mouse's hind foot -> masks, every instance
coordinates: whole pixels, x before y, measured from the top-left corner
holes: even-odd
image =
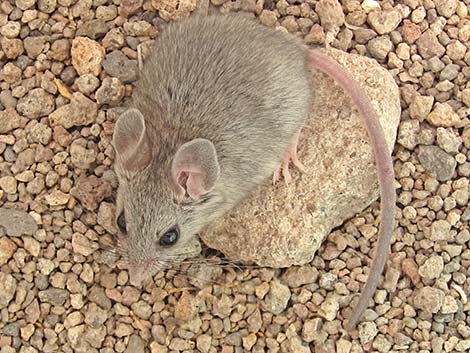
[[[305,168],[298,158],[297,154],[300,131],[296,133],[286,149],[280,164],[275,171],[273,175],[273,185],[279,180],[282,175],[287,186],[291,181],[292,183],[292,178],[291,174],[289,170],[289,166],[291,162],[296,168],[302,172],[304,172]]]

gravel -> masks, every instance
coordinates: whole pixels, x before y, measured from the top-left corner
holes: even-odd
[[[470,351],[469,283],[470,235],[468,231],[470,186],[470,99],[469,2],[465,0],[355,0],[283,1],[211,1],[223,13],[242,10],[253,13],[263,25],[299,34],[305,43],[322,46],[326,43],[343,50],[375,58],[393,74],[400,88],[403,114],[393,155],[397,180],[397,226],[384,280],[365,314],[366,319],[349,335],[342,335],[341,326],[350,314],[352,300],[361,290],[374,249],[380,204],[376,203],[332,232],[310,264],[281,270],[215,265],[208,263],[185,264],[155,276],[154,281],[141,288],[132,287],[122,265],[107,248],[116,229],[114,221],[116,178],[112,169],[114,154],[110,144],[117,108],[127,101],[138,78],[137,45],[147,48],[163,29],[165,23],[185,16],[196,8],[196,1],[90,0],[6,0],[0,4],[0,352],[166,353],[199,351],[204,353],[277,352],[463,352]]]

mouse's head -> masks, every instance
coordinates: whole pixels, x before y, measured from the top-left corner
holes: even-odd
[[[223,199],[215,186],[221,174],[214,145],[206,139],[195,139],[180,145],[167,143],[170,139],[166,138],[161,141],[150,140],[149,135],[155,135],[147,130],[144,116],[136,109],[129,109],[118,118],[113,137],[113,145],[116,153],[115,168],[119,181],[117,199],[116,220],[118,231],[118,245],[128,262],[131,281],[136,284],[155,272],[183,259],[187,254],[189,244],[194,244],[194,236],[220,213],[220,205]]]

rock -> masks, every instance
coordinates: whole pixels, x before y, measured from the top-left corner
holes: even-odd
[[[197,1],[195,0],[175,0],[167,1],[155,0],[151,0],[152,7],[159,12],[161,18],[166,21],[176,20],[180,18],[188,16],[190,13],[196,9]]]
[[[79,75],[90,73],[96,76],[98,76],[101,71],[101,67],[105,54],[105,50],[100,44],[93,40],[85,37],[77,37],[73,40],[71,49],[72,63],[73,66]]]
[[[0,237],[0,265],[3,265],[8,262],[8,260],[12,257],[15,252],[17,248],[16,244],[11,240],[7,237]]]
[[[441,57],[445,52],[445,48],[439,42],[437,37],[432,30],[428,29],[422,34],[416,42],[420,54],[424,59],[428,59],[435,56]]]
[[[368,13],[374,10],[379,10],[381,7],[378,1],[376,0],[364,0],[361,4],[361,8],[366,12]]]
[[[411,279],[412,283],[416,286],[420,283],[421,279],[419,272],[418,266],[415,261],[411,258],[406,258],[408,259],[403,260],[402,265],[401,265],[403,273]]]
[[[334,296],[331,295],[326,298],[320,306],[319,311],[318,309],[318,314],[323,317],[328,321],[333,321],[336,317],[337,314],[339,310],[339,305],[338,298]]]
[[[103,67],[107,74],[113,77],[117,77],[121,82],[128,83],[136,81],[138,77],[138,68],[136,60],[131,60],[125,55],[120,51],[116,50],[106,55],[107,56],[103,62]]]
[[[6,308],[11,300],[12,300],[14,296],[16,291],[17,283],[14,277],[10,274],[2,272],[0,272],[0,309]]]
[[[15,194],[17,191],[17,180],[12,176],[3,176],[5,177],[0,177],[0,189],[4,191],[5,193],[10,194]]]
[[[450,233],[451,225],[445,220],[435,220],[431,225],[430,232],[428,236],[429,239],[435,242],[441,241],[450,240]]]
[[[81,202],[82,206],[88,210],[93,211],[97,209],[100,202],[106,198],[111,196],[112,192],[112,188],[111,184],[101,178],[92,175],[90,176],[80,177],[77,181],[74,188],[71,189],[71,195],[78,199]]]
[[[24,49],[23,42],[19,39],[15,38],[9,39],[11,38],[4,37],[0,42],[1,43],[1,47],[3,50],[7,59],[15,59],[21,55],[24,51]]]
[[[439,127],[437,130],[436,137],[438,145],[446,152],[454,155],[458,153],[460,148],[462,144],[462,141],[459,135],[450,128],[446,128]]]
[[[99,245],[95,242],[90,241],[87,237],[79,233],[74,233],[72,237],[72,248],[74,252],[82,255],[86,257],[87,256],[91,255],[94,251],[98,249]]]
[[[143,0],[123,0],[120,5],[119,8],[119,13],[127,17],[134,14],[141,8],[143,4]]]
[[[229,316],[233,308],[233,301],[226,295],[222,295],[220,299],[216,300],[213,305],[213,310],[212,308],[213,315],[217,316],[223,319]]]
[[[55,190],[45,196],[45,199],[47,203],[51,206],[58,206],[67,204],[70,198],[70,194],[66,194],[59,190]]]
[[[98,328],[94,328],[88,327],[86,330],[84,337],[85,339],[92,347],[97,348],[101,348],[103,342],[106,337],[107,332],[106,327],[102,326]]]
[[[451,314],[455,313],[459,310],[459,306],[456,300],[456,299],[451,296],[447,296],[444,298],[444,302],[441,309],[441,313],[444,314]]]
[[[437,146],[419,146],[418,152],[417,156],[418,156],[419,161],[429,174],[435,177],[440,181],[446,181],[451,179],[454,173],[457,163],[455,159],[450,155],[445,152]]]
[[[98,109],[97,104],[92,101],[79,92],[74,93],[70,103],[61,107],[49,115],[49,121],[52,126],[62,125],[66,130],[75,126],[88,125],[95,121],[98,114]]]
[[[436,7],[436,9],[439,15],[449,18],[450,17],[455,13],[458,5],[458,0],[434,0],[434,3]]]
[[[370,40],[367,44],[367,47],[373,57],[379,60],[383,60],[387,57],[389,52],[393,49],[393,44],[389,38],[385,36],[381,36],[381,37],[374,38]]]
[[[97,220],[99,225],[100,225],[112,234],[116,234],[117,231],[114,218],[115,208],[114,204],[106,202],[102,202],[99,207]]]
[[[83,340],[83,334],[85,330],[85,325],[78,325],[67,330],[67,337],[68,341],[72,347],[76,350],[80,347],[80,344]],[[79,351],[82,352],[82,350]],[[85,352],[84,349],[83,352]]]
[[[24,11],[34,6],[36,2],[36,0],[16,0],[15,3],[15,4],[20,10]]]
[[[135,21],[125,22],[123,26],[124,32],[129,35],[132,36],[138,37],[139,36],[146,36],[155,37],[157,33],[155,27],[151,24],[145,21],[140,20],[142,21]]]
[[[38,0],[38,9],[42,12],[48,14],[54,12],[57,6],[57,0]]]
[[[8,109],[13,109],[16,107],[17,103],[17,99],[15,98],[10,90],[4,90],[0,92],[0,104],[4,106],[5,108],[4,112]],[[465,103],[465,95],[463,95],[462,99]]]
[[[1,207],[0,210],[0,225],[5,231],[7,235],[14,237],[19,237],[25,235],[34,235],[38,228],[36,223],[32,216],[27,213],[26,212],[14,209]]]
[[[407,149],[412,150],[417,146],[420,132],[420,124],[418,120],[410,120],[402,121],[400,124],[397,138],[397,142]]]
[[[53,261],[48,259],[40,258],[37,262],[37,267],[40,272],[42,274],[47,276],[51,274],[51,273],[55,268],[54,262]]]
[[[101,105],[106,104],[112,106],[118,105],[121,101],[125,94],[125,87],[117,77],[110,78],[108,77],[103,80],[101,87],[97,91],[95,95],[97,103]]]
[[[21,126],[21,119],[19,115],[14,108],[6,108],[5,110],[1,111],[0,112],[0,134],[4,134],[9,132]]]
[[[175,307],[174,315],[176,319],[182,322],[187,322],[193,319],[197,314],[197,302],[194,298],[190,293],[185,291],[181,296]],[[230,303],[227,310],[231,311],[230,310]],[[219,309],[220,307],[219,302],[217,305]]]
[[[152,314],[152,308],[149,304],[142,300],[141,300],[131,305],[133,306],[131,306],[133,312],[140,318],[144,320],[148,320]]]
[[[12,84],[19,82],[20,82],[22,72],[20,68],[13,64],[14,63],[8,62],[10,63],[5,64],[2,70],[1,69],[1,73],[5,82]]]
[[[111,300],[107,297],[103,288],[97,285],[94,285],[88,292],[88,299],[92,302],[97,304],[102,308],[106,310],[110,310],[112,306]]]
[[[164,345],[162,345],[156,342],[152,342],[150,345],[150,349],[151,353],[168,353],[168,348]],[[201,348],[198,349],[203,353],[207,353],[210,351],[205,351]],[[202,336],[198,336],[197,340],[198,339]]]
[[[318,276],[318,271],[316,268],[309,266],[303,266],[299,267],[297,266],[293,266],[288,269],[282,276],[282,281],[286,284],[291,288],[296,288],[301,286],[305,284],[309,284],[313,283],[317,280]]]
[[[468,107],[470,107],[470,88],[467,88],[462,91],[462,102]]]
[[[67,39],[58,39],[52,43],[50,52],[49,52],[51,56],[54,60],[60,61],[64,61],[70,57],[70,46],[71,48],[70,41]]]
[[[373,38],[377,36],[376,32],[371,29],[358,27],[358,28],[354,30],[354,38],[356,42],[360,44],[364,44],[366,43]]]
[[[368,22],[375,31],[380,35],[386,34],[391,32],[397,28],[401,21],[402,17],[399,11],[394,9],[395,10],[379,11],[373,11],[368,14]]]
[[[404,41],[409,44],[413,44],[421,35],[421,31],[420,27],[416,24],[406,19],[403,22],[402,29],[402,33]]]
[[[434,100],[434,96],[427,96],[415,95],[409,107],[409,111],[411,118],[416,119],[423,122],[427,118],[431,111],[433,106]]]
[[[112,28],[106,35],[103,39],[102,44],[107,51],[110,51],[119,49],[123,47],[125,43],[125,39],[124,35],[121,30],[117,28]]]
[[[309,34],[306,35],[304,40],[306,44],[313,44],[320,45],[324,44],[326,40],[324,31],[323,30],[319,24],[314,24],[311,29]]]
[[[320,318],[317,318],[313,319],[304,321],[302,328],[302,333],[301,335],[303,340],[307,342],[311,342],[315,340],[318,336],[321,327],[321,323],[322,319]]]
[[[464,59],[465,56],[467,51],[467,47],[462,43],[459,41],[455,41],[447,46],[446,48],[446,52],[452,61],[456,61]]]
[[[100,81],[98,78],[91,74],[85,74],[81,76],[75,81],[75,82],[80,92],[87,95],[93,93],[100,85]]]
[[[321,26],[328,31],[333,31],[337,29],[343,25],[345,21],[345,16],[340,3],[336,0],[321,0],[317,2],[315,9],[320,19]]]
[[[439,79],[441,81],[446,81],[446,80],[450,81],[454,80],[457,76],[459,72],[460,68],[460,66],[456,64],[449,64],[445,66],[445,68],[440,72]]]
[[[427,116],[426,120],[433,125],[436,126],[450,127],[458,125],[460,122],[460,118],[459,116],[448,103],[436,103],[432,112]]]
[[[259,16],[259,19],[262,24],[269,27],[275,27],[275,26],[277,22],[277,16],[275,12],[273,11],[268,10],[264,9]]]
[[[293,335],[295,336],[289,337],[281,344],[282,350],[281,349],[282,352],[295,353],[310,353],[312,352],[307,344],[303,342],[302,341],[297,335]]]
[[[351,352],[352,344],[353,343],[347,340],[348,339],[340,338],[336,343],[336,352],[339,353],[347,353]],[[389,350],[382,350],[379,352],[386,352]]]
[[[85,37],[95,40],[103,37],[110,29],[110,25],[104,21],[100,19],[92,19],[94,20],[87,21],[81,24],[77,29],[76,36]]]
[[[419,274],[424,278],[429,279],[434,279],[439,278],[444,268],[444,262],[441,256],[434,255],[430,257],[420,266],[419,270]]]
[[[134,334],[130,336],[128,344],[126,349],[123,353],[145,353],[145,348],[146,344],[144,340],[139,336],[135,334]]]
[[[270,312],[275,315],[278,315],[286,309],[289,300],[291,296],[291,293],[288,287],[280,283],[280,282],[276,280],[271,282],[270,289],[264,301],[265,310]]]
[[[378,185],[376,177],[374,157],[361,118],[351,106],[343,91],[324,75],[316,72],[314,76],[316,92],[312,106],[312,115],[307,125],[312,127],[304,130],[299,155],[307,170],[299,176],[288,186],[280,185],[274,188],[268,180],[254,195],[210,227],[209,231],[201,234],[202,240],[210,247],[221,251],[229,258],[238,262],[249,262],[272,267],[286,267],[310,262],[325,236],[334,228],[369,205],[378,197]],[[349,69],[358,82],[368,82],[364,88],[378,114],[383,125],[389,148],[393,146],[400,115],[399,93],[393,78],[374,60],[348,54],[332,49],[328,52]],[[268,234],[271,241],[265,241]],[[323,121],[319,125],[313,121]]]
[[[32,237],[23,237],[23,243],[24,249],[28,251],[33,257],[37,257],[39,255],[41,246],[39,242],[35,239]]]
[[[362,345],[364,345],[369,342],[370,342],[374,339],[378,332],[377,325],[373,322],[363,322],[358,325],[358,330],[359,338],[361,342]]]
[[[122,293],[122,304],[129,306],[134,303],[139,299],[140,295],[140,294],[139,290],[133,287],[125,287]]]
[[[97,304],[93,303],[91,303],[88,307],[85,316],[85,323],[91,327],[94,328],[98,328],[103,325],[106,321],[108,317],[106,311],[100,308]]]
[[[210,350],[212,341],[212,337],[211,336],[206,334],[201,334],[203,335],[199,335],[196,340],[196,345],[197,349],[203,353],[208,353]]]
[[[187,340],[177,337],[175,337],[171,339],[169,346],[169,348],[173,351],[179,352],[186,351],[194,351],[191,349],[194,342]]]
[[[39,292],[38,297],[39,295],[39,300],[44,303],[48,303],[57,306],[63,306],[69,297],[69,293],[68,291],[64,289],[54,288],[50,288]]]
[[[16,38],[20,34],[21,26],[19,22],[17,21],[8,21],[0,27],[0,34],[5,37],[8,38]]]
[[[84,169],[88,169],[95,162],[96,158],[96,154],[95,150],[87,149],[80,144],[73,142],[70,149],[71,160],[73,164],[76,168]]]
[[[50,141],[52,134],[52,129],[47,126],[47,125],[40,123],[34,126],[31,130],[28,136],[31,141],[31,142],[40,143],[43,145],[47,145]]]
[[[23,41],[24,45],[24,49],[25,49],[29,57],[34,58],[35,58],[43,51],[46,42],[45,37],[41,36],[39,37],[26,37]]]
[[[439,289],[427,286],[417,290],[414,297],[414,306],[419,309],[420,309],[429,314],[433,314],[438,313],[444,302],[445,295],[443,291]]]
[[[55,103],[54,96],[48,93],[42,88],[34,88],[25,96],[19,99],[17,106],[17,111],[22,115],[28,118],[32,119],[36,119],[45,116],[49,114],[53,111],[55,107]]]
[[[470,349],[470,339],[466,339],[464,340],[460,339],[455,345],[455,350],[458,352],[468,352]],[[446,351],[449,351],[447,348]]]

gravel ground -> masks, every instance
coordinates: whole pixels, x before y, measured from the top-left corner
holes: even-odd
[[[343,318],[349,316],[352,296],[357,296],[365,280],[378,226],[378,202],[331,234],[310,265],[285,270],[225,267],[204,262],[159,274],[145,289],[130,287],[126,270],[102,249],[115,229],[113,197],[116,186],[110,141],[118,105],[130,95],[137,76],[137,46],[143,42],[143,53],[167,21],[183,16],[195,8],[193,0],[0,0],[0,267],[0,353],[81,352],[93,353],[240,352],[463,352],[470,352],[470,280],[466,278],[470,267],[469,197],[470,157],[470,50],[470,0],[342,0],[342,8],[333,1],[211,0],[223,12],[243,10],[255,14],[266,26],[281,26],[302,36],[308,44],[323,45],[327,42],[340,49],[373,57],[392,73],[400,87],[403,112],[394,154],[398,193],[398,224],[384,281],[358,330],[347,336],[342,333]]]

